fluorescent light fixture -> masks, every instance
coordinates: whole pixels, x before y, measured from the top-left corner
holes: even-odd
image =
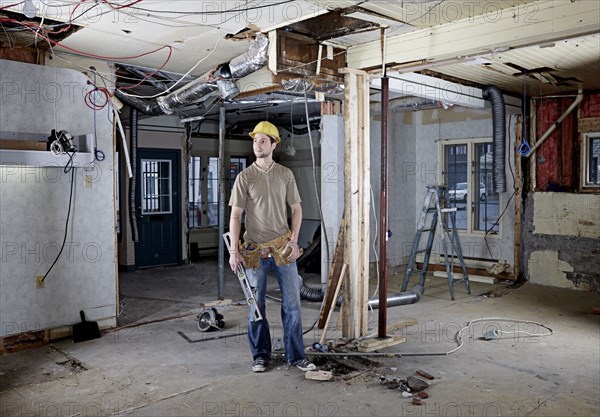
[[[36,17],[37,11],[36,7],[32,0],[25,0],[23,7],[23,13],[26,17],[31,18],[32,18]]]
[[[404,96],[415,96],[437,101],[448,105],[452,104],[472,108],[485,108],[485,101],[482,97],[482,90],[477,88],[466,86],[441,79],[416,73],[408,73],[388,72],[389,80],[389,88],[391,92],[402,94]],[[376,88],[381,88],[381,82],[380,78],[375,78],[371,80],[371,85]]]

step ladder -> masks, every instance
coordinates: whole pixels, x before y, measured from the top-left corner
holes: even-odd
[[[446,187],[438,186],[427,186],[427,192],[408,263],[401,291],[405,291],[412,275],[419,274],[419,284],[424,288],[425,279],[428,267],[438,221],[439,219],[442,227],[438,229],[445,262],[451,299],[454,300],[454,286],[464,282],[468,294],[471,294],[470,285],[456,226],[456,207],[450,208],[443,207],[445,203],[445,195]],[[461,279],[454,279],[453,273],[455,256],[462,267],[463,276]],[[418,253],[424,253],[422,269],[416,269],[416,258]],[[423,233],[429,233],[425,248],[420,249]]]

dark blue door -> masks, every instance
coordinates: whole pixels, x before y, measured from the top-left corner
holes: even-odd
[[[180,174],[180,151],[174,150],[150,149],[138,148],[137,173],[138,183],[136,200],[139,240],[135,245],[136,268],[181,264],[181,257]]]

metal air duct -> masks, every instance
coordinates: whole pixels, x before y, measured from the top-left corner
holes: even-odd
[[[492,107],[493,123],[493,155],[492,159],[493,169],[493,183],[495,192],[506,192],[505,163],[505,139],[506,135],[505,116],[505,105],[502,93],[496,86],[488,86],[482,89],[482,97],[490,102]]]
[[[232,99],[240,93],[234,80],[242,78],[264,66],[267,62],[268,44],[268,37],[261,33],[257,33],[256,38],[245,53],[220,66],[168,95],[159,97],[155,101],[133,97],[124,93],[120,90],[115,90],[115,94],[120,100],[143,113],[153,115],[171,114],[178,108],[197,103],[207,95],[219,90],[223,100]]]

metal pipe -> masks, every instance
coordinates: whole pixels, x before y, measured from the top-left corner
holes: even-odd
[[[387,231],[388,201],[387,190],[388,170],[387,166],[388,134],[389,102],[389,80],[387,76],[381,77],[381,100],[382,104],[381,135],[381,177],[380,206],[379,255],[379,266],[380,270],[379,283],[379,296],[378,305],[382,306],[378,315],[378,338],[386,338],[387,314]]]
[[[219,236],[221,236],[225,233],[224,228],[225,197],[224,168],[225,148],[224,144],[225,138],[225,109],[223,104],[220,108],[219,127],[219,164],[218,171],[219,193]],[[224,300],[224,264],[225,260],[224,247],[224,239],[218,239],[219,243],[219,252],[218,256],[219,266],[218,295],[219,300]]]
[[[583,89],[579,87],[578,93],[574,101],[567,109],[558,119],[540,138],[531,148],[529,153],[525,156],[528,157],[541,145],[564,120],[580,103],[583,99]]]
[[[419,301],[424,291],[422,284],[416,284],[411,290],[390,295],[386,298],[385,303],[386,307],[394,307],[404,305],[413,304]],[[299,275],[300,283],[300,293],[301,299],[313,302],[322,302],[325,296],[325,287],[321,288],[312,288],[305,285],[301,277]],[[368,307],[371,309],[378,309],[381,304],[379,299],[372,299],[368,301]],[[341,306],[343,298],[342,294],[340,294],[336,302],[336,306]]]
[[[386,307],[392,307],[411,304],[418,302],[423,294],[423,287],[419,284],[417,284],[409,291],[393,294],[387,297],[386,302]],[[373,299],[368,301],[368,307],[374,309],[378,309],[381,305],[379,299]]]

